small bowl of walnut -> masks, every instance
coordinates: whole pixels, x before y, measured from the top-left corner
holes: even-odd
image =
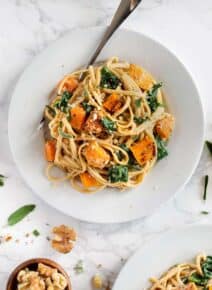
[[[37,258],[35,259],[31,259],[24,262],[15,268],[15,269],[11,274],[8,280],[7,286],[6,290],[66,290],[71,290],[71,283],[68,275],[65,271],[60,265],[53,261],[48,259],[42,258]]]

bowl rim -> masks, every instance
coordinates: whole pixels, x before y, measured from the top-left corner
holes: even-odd
[[[149,243],[153,244],[157,242],[158,243],[160,243],[161,239],[164,237],[172,235],[172,234],[181,233],[188,230],[193,230],[191,231],[199,230],[208,231],[208,232],[212,230],[212,223],[204,224],[198,223],[196,224],[189,224],[177,225],[173,227],[175,228],[170,228],[159,233],[155,236],[150,238],[149,241],[138,247],[135,251],[129,258],[121,269],[117,276],[115,281],[111,290],[116,290],[117,286],[119,286],[120,280],[121,279],[123,274],[129,267],[132,262],[137,259],[138,256],[142,255],[143,252],[149,248]]]
[[[70,278],[69,276],[62,266],[56,262],[50,259],[46,258],[34,258],[26,260],[25,261],[16,266],[14,270],[10,273],[7,283],[6,290],[14,290],[13,287],[15,282],[14,281],[16,278],[19,271],[31,265],[35,264],[42,263],[48,266],[56,268],[66,279],[68,284],[65,290],[72,290],[72,288]]]
[[[9,109],[8,125],[8,129],[9,143],[13,158],[14,161],[23,179],[29,187],[33,193],[40,199],[49,205],[56,210],[60,212],[78,220],[86,223],[107,224],[120,224],[138,220],[143,219],[154,214],[158,210],[163,207],[166,203],[174,198],[178,192],[180,192],[188,182],[193,174],[199,162],[203,149],[204,145],[205,127],[205,113],[201,96],[196,80],[191,72],[188,68],[176,54],[164,44],[153,36],[150,36],[145,33],[131,29],[125,28],[119,28],[118,31],[133,33],[140,37],[141,36],[147,39],[157,45],[161,47],[177,61],[183,68],[190,78],[192,85],[195,89],[197,93],[198,97],[198,101],[201,115],[200,117],[202,124],[201,140],[201,144],[192,164],[190,172],[187,176],[182,184],[174,191],[170,197],[156,207],[149,210],[148,214],[144,216],[136,216],[119,220],[111,221],[102,221],[101,219],[97,221],[89,218],[87,219],[81,217],[77,217],[70,214],[57,207],[53,204],[41,198],[27,181],[22,171],[19,167],[15,155],[12,144],[12,137],[10,133],[11,106],[12,100],[14,98],[11,98]],[[67,31],[63,36],[56,39],[51,42],[39,53],[32,60],[25,68],[22,72],[17,80],[16,85],[21,81],[22,77],[30,66],[35,61],[52,46],[58,41],[61,41],[66,38],[74,31],[85,31],[89,30],[96,31],[105,29],[109,26],[103,25],[97,25],[99,26],[94,26],[73,28]],[[15,85],[11,94],[13,97],[16,87]]]

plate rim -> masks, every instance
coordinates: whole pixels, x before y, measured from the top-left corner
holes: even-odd
[[[108,26],[101,25],[99,26],[80,27],[73,29],[73,28],[66,32],[63,36],[56,39],[52,41],[34,57],[31,60],[22,71],[19,76],[11,93],[11,98],[9,106],[8,115],[8,135],[9,145],[15,165],[22,178],[25,183],[25,185],[29,187],[32,193],[38,198],[59,212],[78,220],[88,223],[105,224],[120,224],[134,221],[143,219],[153,214],[165,205],[176,196],[176,194],[182,190],[188,182],[196,169],[200,159],[203,149],[204,145],[205,127],[205,112],[201,96],[196,80],[193,75],[188,68],[176,54],[164,44],[158,40],[154,37],[150,36],[145,33],[130,29],[126,28],[119,28],[119,31],[131,33],[135,34],[139,37],[141,36],[153,42],[162,47],[162,48],[176,59],[187,73],[190,78],[191,82],[197,93],[200,113],[201,113],[200,118],[202,124],[201,129],[202,129],[200,142],[201,144],[192,165],[192,169],[179,188],[167,199],[165,201],[154,208],[150,209],[146,215],[144,216],[135,217],[135,216],[113,221],[101,220],[96,220],[92,218],[84,218],[73,215],[70,214],[57,207],[49,200],[48,201],[44,199],[39,195],[36,192],[29,183],[28,183],[23,171],[19,166],[14,152],[12,143],[11,124],[11,108],[14,101],[14,95],[18,84],[22,79],[33,62],[34,62],[52,46],[59,41],[61,41],[66,38],[74,32],[72,31],[85,31],[92,30],[96,31],[106,29]]]
[[[194,224],[180,225],[174,226],[174,228],[169,228],[167,231],[166,229],[162,231],[156,236],[145,241],[144,245],[139,246],[137,250],[132,254],[124,265],[121,269],[117,276],[112,288],[112,290],[120,290],[117,287],[122,275],[129,267],[132,262],[138,258],[135,257],[142,255],[142,251],[143,253],[147,247],[148,249],[149,244],[147,243],[159,243],[162,238],[167,235],[170,235],[174,233],[186,231],[188,229],[190,229],[197,230],[198,228],[202,230],[205,229],[203,230],[210,229],[208,230],[212,231],[212,223],[202,224],[201,222],[199,223]]]

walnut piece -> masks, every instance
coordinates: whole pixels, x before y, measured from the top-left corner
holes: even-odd
[[[40,275],[46,277],[50,277],[55,273],[57,273],[57,269],[53,268],[43,264],[44,263],[39,263],[38,266],[38,271]]]
[[[61,253],[69,253],[72,249],[74,245],[74,243],[72,242],[76,241],[77,236],[75,230],[69,227],[64,225],[61,225],[57,227],[54,227],[52,231],[54,235],[54,236],[51,242],[52,247],[57,251]]]
[[[57,272],[58,273],[54,273],[52,276],[52,279],[54,287],[57,287],[59,289],[65,289],[67,286],[67,281],[65,277],[61,274]]]
[[[23,270],[21,270],[18,274],[17,279],[19,283],[18,284],[17,290],[45,290],[45,284],[44,280],[40,277],[39,278],[38,272],[34,271],[30,271],[27,269]]]
[[[18,284],[17,286],[17,290],[65,290],[68,284],[66,278],[60,273],[58,273],[57,269],[48,266],[41,263],[39,263],[38,266],[37,271],[32,271],[27,268],[20,271],[17,276],[17,280]]]

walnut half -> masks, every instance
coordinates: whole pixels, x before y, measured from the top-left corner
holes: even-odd
[[[50,277],[55,273],[57,273],[57,269],[53,268],[43,264],[44,263],[39,263],[38,266],[38,273],[42,276],[46,277]]]
[[[45,290],[45,283],[43,279],[38,275],[38,272],[34,271],[29,271],[29,269],[25,268],[27,269],[21,270],[18,274],[17,279],[18,283],[17,290]]]
[[[61,253],[69,253],[72,249],[74,245],[74,243],[72,242],[76,241],[77,236],[75,231],[74,229],[64,225],[61,225],[57,227],[54,227],[52,231],[54,235],[54,236],[51,242],[52,247],[57,251]]]
[[[39,263],[38,266],[37,271],[32,271],[27,268],[24,269],[19,272],[17,276],[17,286],[16,290],[64,290],[66,289],[68,284],[66,279],[62,274],[58,272],[56,268],[53,268],[49,266]]]

